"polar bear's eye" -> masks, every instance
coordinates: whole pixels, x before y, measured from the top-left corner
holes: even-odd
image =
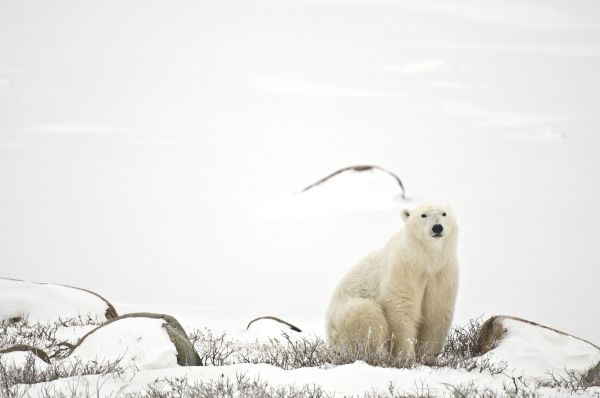
[[[426,218],[428,216],[425,214],[421,214],[422,219],[423,218]]]
[[[443,216],[445,217],[446,215],[445,211],[442,215]]]

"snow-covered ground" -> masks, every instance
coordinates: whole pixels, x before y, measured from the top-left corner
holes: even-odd
[[[426,201],[450,203],[460,222],[459,257],[462,269],[455,322],[501,313],[527,318],[599,343],[600,317],[596,317],[600,277],[596,240],[600,216],[600,141],[599,130],[600,7],[595,0],[458,1],[265,0],[208,2],[143,0],[90,2],[5,0],[0,9],[0,276],[78,286],[96,291],[112,302],[119,313],[134,311],[165,312],[178,318],[185,327],[206,327],[241,336],[248,321],[259,315],[277,315],[312,333],[322,333],[324,311],[333,288],[345,271],[366,253],[382,245],[401,225],[400,209]],[[342,166],[375,163],[399,174],[408,192],[404,201],[393,181],[376,173],[345,176],[299,196],[300,189]]]
[[[465,388],[481,392],[486,390],[501,393],[517,389],[512,396],[531,396],[534,391],[544,397],[569,396],[573,392],[566,388],[559,389],[539,386],[552,380],[569,380],[569,375],[581,376],[600,361],[600,349],[586,342],[550,329],[511,319],[502,321],[507,333],[491,351],[475,359],[470,369],[463,367],[436,367],[420,366],[402,369],[370,366],[361,361],[345,365],[325,364],[321,366],[295,368],[290,370],[264,363],[236,363],[224,366],[201,366],[177,367],[176,351],[162,325],[163,319],[138,318],[122,318],[99,328],[84,338],[68,358],[52,359],[53,365],[49,365],[34,357],[38,371],[62,364],[67,367],[79,364],[105,364],[118,362],[121,371],[109,374],[67,377],[45,383],[16,386],[22,396],[70,396],[75,392],[92,396],[110,397],[144,393],[151,387],[169,390],[169,381],[179,380],[193,386],[197,383],[223,382],[227,380],[235,385],[240,383],[240,377],[251,382],[267,383],[273,388],[312,386],[331,396],[362,396],[369,393],[384,393],[392,388],[398,395],[421,394],[415,396],[453,396],[452,389]],[[0,362],[5,366],[25,366],[26,355],[20,351],[0,355]],[[590,387],[578,396],[598,396],[600,387]],[[289,339],[296,342],[303,336],[292,334]],[[207,350],[201,343],[197,348]],[[269,328],[263,324],[263,333]]]
[[[368,393],[389,391],[391,385],[397,393],[414,394],[423,394],[429,391],[432,396],[450,396],[451,386],[465,386],[473,384],[482,390],[487,387],[497,391],[502,391],[504,385],[513,382],[510,378],[503,375],[492,376],[478,373],[470,373],[463,370],[422,368],[410,369],[397,369],[372,367],[364,363],[357,363],[339,366],[331,369],[313,368],[304,368],[293,370],[286,370],[267,364],[195,367],[185,367],[139,372],[134,375],[129,374],[116,378],[108,376],[88,376],[79,382],[83,391],[87,387],[94,395],[99,385],[100,396],[106,396],[115,391],[124,394],[144,391],[148,385],[162,378],[186,378],[191,382],[197,382],[227,378],[235,383],[237,375],[243,375],[249,379],[269,382],[274,387],[294,385],[320,386],[323,390],[337,397],[352,396],[360,396]],[[74,384],[72,380],[62,380],[52,384],[47,390],[55,394],[69,391],[70,386]],[[48,386],[40,384],[27,391],[31,394],[45,390]],[[567,392],[562,394],[549,390],[555,396],[568,396]]]

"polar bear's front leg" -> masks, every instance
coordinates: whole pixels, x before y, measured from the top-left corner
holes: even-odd
[[[418,304],[414,302],[414,296],[411,294],[407,294],[385,300],[383,307],[391,329],[392,335],[392,354],[397,355],[413,361],[415,357],[419,318]]]
[[[433,359],[436,355],[442,351],[444,346],[447,335],[450,328],[453,315],[453,307],[444,304],[444,308],[437,307],[434,311],[425,312],[424,316],[418,332],[418,340],[420,352],[428,359]]]
[[[453,317],[458,285],[458,274],[454,269],[450,269],[443,273],[438,275],[430,281],[424,292],[422,304],[422,319],[418,333],[418,339],[420,347],[424,354],[430,358],[434,357],[437,353],[442,352]]]

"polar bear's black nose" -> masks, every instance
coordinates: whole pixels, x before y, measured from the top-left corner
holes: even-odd
[[[443,226],[440,224],[436,224],[432,227],[432,231],[436,234],[440,234],[443,230]]]

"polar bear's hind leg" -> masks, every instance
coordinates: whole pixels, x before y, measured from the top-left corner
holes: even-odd
[[[389,347],[390,333],[390,329],[388,323],[381,306],[373,300],[362,298],[352,298],[340,306],[332,323],[328,332],[330,341],[336,350],[341,350],[349,348],[359,350],[368,349],[371,353]]]

